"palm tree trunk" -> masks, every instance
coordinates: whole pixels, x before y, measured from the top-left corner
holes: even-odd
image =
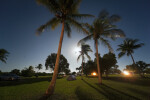
[[[82,69],[81,78],[83,81],[83,54],[82,57]]]
[[[58,48],[56,61],[54,71],[52,78],[52,79],[48,88],[46,92],[46,95],[50,96],[51,95],[54,93],[54,90],[56,82],[58,72],[59,66],[59,62],[61,51],[62,44],[63,40],[64,30],[64,20],[62,23],[62,29],[60,39]]]
[[[134,70],[136,67],[135,60],[134,59],[131,53],[130,53],[133,63]],[[142,76],[141,75],[141,77],[142,77]]]
[[[96,39],[96,52],[97,64],[98,76],[98,83],[101,84],[102,82],[100,70],[99,60],[98,51],[98,41]]]
[[[133,63],[135,66],[135,62],[133,57],[131,53],[130,53]]]

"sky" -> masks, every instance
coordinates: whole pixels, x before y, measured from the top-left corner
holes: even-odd
[[[31,65],[35,67],[39,64],[43,64],[43,68],[41,72],[45,71],[50,73],[50,70],[45,70],[45,61],[48,55],[52,53],[57,53],[58,46],[61,30],[61,25],[54,30],[50,29],[44,32],[39,36],[35,35],[36,30],[40,25],[45,24],[48,20],[52,18],[53,16],[46,8],[37,4],[35,0],[2,0],[0,4],[0,49],[2,48],[6,49],[10,53],[6,64],[1,62],[0,63],[0,70],[6,72],[16,68],[22,70],[22,69]],[[133,56],[137,62],[141,60],[147,62],[145,63],[150,63],[150,56],[149,52],[150,44],[150,13],[149,14],[150,6],[150,0],[83,0],[80,5],[79,12],[86,14],[91,14],[97,16],[101,10],[105,9],[111,14],[117,14],[121,16],[121,21],[117,23],[118,28],[122,29],[125,33],[127,38],[139,39],[141,44],[142,43],[146,44],[143,47],[135,50]],[[71,38],[68,38],[66,33],[63,40],[62,49],[62,53],[67,59],[70,65],[69,67],[72,71],[76,71],[75,69],[81,65],[81,61],[77,62],[77,58],[78,54],[76,52],[77,46],[77,42],[81,39],[87,35],[80,33],[73,29],[71,34]],[[122,71],[126,65],[132,64],[132,58],[125,56],[117,60],[119,67]],[[124,38],[120,38],[115,41],[110,41],[110,45],[111,44],[117,57],[118,53],[120,53],[116,51],[118,45],[123,42]],[[99,45],[99,52],[102,56],[108,52],[107,48],[100,44]],[[94,44],[92,40],[87,42],[91,47],[94,52],[89,54],[93,60],[95,57],[94,55],[95,51]],[[91,23],[95,18],[84,19],[85,22]]]

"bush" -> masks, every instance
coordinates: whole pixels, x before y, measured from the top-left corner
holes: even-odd
[[[39,76],[50,76],[52,74],[43,72],[37,72],[39,73],[35,73]]]
[[[28,67],[30,68],[26,68],[21,71],[21,75],[25,77],[32,77],[35,73],[35,71],[34,71],[32,66]]]
[[[21,75],[20,70],[18,69],[13,69],[10,73],[16,74],[17,75]]]

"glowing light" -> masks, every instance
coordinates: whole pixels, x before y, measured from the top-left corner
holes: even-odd
[[[96,72],[93,72],[92,75],[95,76],[97,75]]]
[[[129,75],[131,74],[127,71],[123,71],[124,75]]]
[[[79,47],[75,47],[73,51],[74,54],[79,55],[80,54],[79,51],[81,51],[81,48]]]

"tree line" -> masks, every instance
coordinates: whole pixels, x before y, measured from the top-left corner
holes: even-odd
[[[16,69],[11,70],[11,72],[4,72],[0,71],[0,74],[5,73],[14,73],[14,74],[26,77],[39,76],[44,76],[49,75],[54,73],[51,73],[39,72],[43,67],[43,65],[42,64],[38,64],[36,67],[30,66],[23,69],[22,70]],[[71,74],[71,72],[69,68],[69,64],[67,59],[62,55],[60,56],[59,67],[60,65],[58,73],[61,74],[67,74],[65,75]],[[47,57],[45,61],[45,66],[46,70],[51,69],[52,72],[54,70],[57,54],[55,53],[53,53]],[[35,70],[33,69],[37,69],[37,73]]]

